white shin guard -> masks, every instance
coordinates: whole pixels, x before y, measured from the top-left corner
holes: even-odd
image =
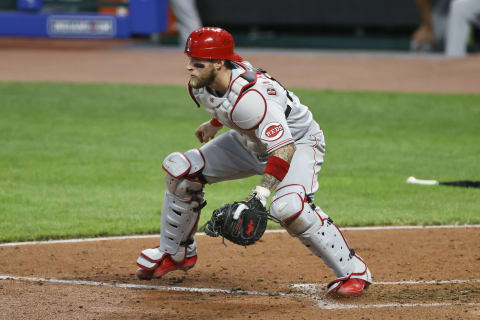
[[[204,184],[199,177],[205,165],[204,159],[198,149],[191,149],[184,154],[175,152],[167,156],[161,165],[167,173],[165,178],[167,190],[165,194],[162,210],[162,217],[160,247],[160,251],[168,253],[174,257],[177,253],[185,255],[184,250],[179,250],[180,246],[185,247],[193,240],[193,236],[196,231],[197,225],[201,210],[205,205],[203,187]]]
[[[168,191],[166,191],[162,211],[162,217],[160,247],[160,251],[175,255],[179,250],[180,245],[184,247],[187,245],[187,240],[192,239],[195,232],[201,208],[197,203],[187,203],[179,199]]]
[[[158,267],[164,258],[168,255],[176,262],[181,262],[187,257],[191,257],[196,256],[196,243],[194,238],[201,210],[206,204],[203,197],[203,187],[204,183],[201,178],[201,171],[205,165],[203,157],[198,149],[192,149],[183,154],[179,152],[175,152],[167,156],[161,165],[167,173],[165,177],[167,190],[165,193],[162,211],[162,218],[160,240],[160,246],[150,249],[146,249],[142,251],[140,256],[137,260],[137,264],[142,268],[148,270],[153,270]]]
[[[348,244],[344,238],[342,233],[327,215],[317,207],[314,212],[310,207],[306,206],[308,214],[304,210],[303,214],[318,215],[317,219],[313,225],[308,229],[300,234],[296,235],[305,246],[313,253],[324,261],[326,265],[332,269],[338,278],[359,278],[371,282],[371,279],[365,263],[358,255],[356,255],[354,250],[349,248]]]
[[[324,263],[332,269],[338,278],[336,281],[351,278],[359,278],[371,283],[371,275],[365,263],[348,245],[340,230],[334,225],[332,220],[317,206],[314,210],[308,203],[304,188],[299,185],[289,185],[277,191],[270,207],[270,213],[280,221],[282,225],[292,236],[296,237],[313,253],[324,261]]]

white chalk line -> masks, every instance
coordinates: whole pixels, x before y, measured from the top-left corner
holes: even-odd
[[[0,247],[13,246],[32,245],[47,244],[70,243],[88,242],[97,241],[128,240],[126,239],[142,239],[159,238],[159,234],[155,235],[139,235],[123,236],[101,237],[93,238],[73,239],[53,240],[39,241],[19,242],[1,243]],[[457,229],[462,228],[480,228],[480,225],[436,225],[432,226],[381,226],[359,227],[351,227],[339,228],[343,231],[357,231],[380,230],[398,230],[421,229],[446,229],[453,228]],[[285,229],[275,229],[273,230],[266,230],[266,233],[285,233]],[[206,233],[196,233],[196,236],[204,236]]]
[[[25,277],[6,275],[0,275],[0,280],[10,280],[53,283],[64,284],[83,285],[132,289],[182,292],[201,293],[214,293],[234,295],[273,296],[300,297],[308,298],[316,303],[318,308],[330,310],[353,309],[382,308],[397,307],[428,307],[451,306],[480,306],[480,303],[449,302],[435,303],[398,303],[376,304],[347,304],[339,303],[324,297],[324,288],[326,284],[291,284],[292,288],[299,291],[298,293],[288,292],[268,292],[262,291],[232,290],[209,288],[182,287],[176,286],[143,285],[127,283],[116,283],[76,280],[66,280],[50,278]],[[409,281],[387,282],[378,282],[373,284],[380,285],[395,285],[416,284],[479,283],[480,279],[471,279],[469,280],[451,280],[429,281]]]
[[[353,309],[381,308],[400,307],[430,307],[453,306],[480,306],[480,303],[472,302],[451,302],[429,303],[397,303],[375,304],[347,304],[339,303],[324,297],[319,296],[324,292],[323,285],[317,284],[293,284],[291,287],[298,290],[303,293],[309,298],[314,301],[319,308],[330,310]],[[412,281],[384,282],[374,282],[373,285],[416,285],[447,284],[470,283],[480,283],[480,279],[472,279],[468,280],[446,280],[424,281]]]
[[[63,284],[85,285],[94,286],[111,287],[131,289],[146,290],[169,291],[203,293],[217,293],[237,295],[273,296],[290,296],[294,297],[301,296],[306,296],[306,293],[275,292],[252,291],[244,290],[233,290],[209,288],[182,287],[176,286],[147,285],[143,285],[127,283],[116,283],[102,282],[78,280],[66,280],[50,278],[25,277],[6,275],[0,275],[0,280],[12,280],[36,282],[58,283]]]
[[[416,281],[412,280],[408,281],[386,282],[374,282],[374,284],[379,285],[405,285],[410,284],[417,285],[444,284],[453,284],[474,283],[480,283],[480,279],[467,279],[465,280],[434,280],[426,281],[422,280]]]
[[[443,284],[452,284],[475,283],[480,283],[480,279],[467,279],[463,280],[414,280],[394,281],[388,282],[390,281],[374,281],[373,284],[376,285],[420,285]],[[300,288],[304,289],[311,288],[320,287],[324,284],[312,283],[308,284],[292,284],[292,288]]]
[[[384,308],[399,307],[431,307],[454,306],[480,306],[480,303],[464,303],[460,302],[456,303],[452,302],[436,303],[399,303],[377,304],[353,305],[336,303],[328,301],[321,299],[314,298],[313,300],[316,302],[318,307],[322,309],[331,310],[354,309]]]

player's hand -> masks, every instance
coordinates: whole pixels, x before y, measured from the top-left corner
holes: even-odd
[[[214,138],[216,134],[221,128],[222,127],[216,127],[211,124],[209,120],[198,127],[195,132],[195,135],[200,142],[203,143],[208,142],[209,140]]]
[[[268,199],[271,193],[268,189],[261,186],[256,186],[253,190],[251,195],[247,196],[245,200],[246,202],[250,202],[253,198],[259,199],[258,200],[265,208]]]
[[[413,34],[411,38],[411,44],[410,42],[411,50],[416,51],[429,51],[431,48],[434,42],[434,36],[432,28],[424,25],[421,25]]]

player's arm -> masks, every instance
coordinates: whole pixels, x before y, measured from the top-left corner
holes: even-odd
[[[275,150],[269,155],[264,173],[260,184],[254,188],[252,197],[257,197],[265,207],[268,197],[275,191],[277,187],[289,171],[291,161],[296,149],[295,144],[292,142]]]
[[[281,181],[288,171],[291,160],[296,149],[294,143],[291,143],[276,150],[271,153],[268,159],[266,171],[264,173],[261,181],[260,186],[265,188],[272,192],[276,189],[278,185]]]
[[[219,122],[216,118],[212,118],[211,120],[203,123],[196,129],[194,133],[198,140],[202,143],[207,142],[215,137],[216,133],[223,127],[223,124]],[[188,84],[188,91],[190,96],[197,106],[200,107],[200,103],[195,96],[194,90],[196,90]]]
[[[248,131],[255,130],[256,137],[265,144],[266,150],[269,155],[264,173],[260,184],[255,187],[251,196],[246,199],[250,201],[255,198],[261,201],[264,207],[270,195],[276,188],[286,175],[289,169],[295,150],[294,140],[289,129],[282,107],[276,102],[265,98],[259,90],[246,90],[248,91],[240,97],[230,115],[231,121],[241,129]]]
[[[202,124],[196,129],[195,134],[195,135],[200,142],[208,142],[209,140],[214,138],[216,134],[223,126],[217,119],[213,118],[211,120],[206,122]]]

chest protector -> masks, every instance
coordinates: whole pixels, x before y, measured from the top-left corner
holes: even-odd
[[[247,148],[258,156],[262,156],[266,155],[266,149],[263,143],[259,140],[254,131],[265,117],[267,110],[267,100],[274,100],[281,105],[286,105],[288,92],[277,82],[268,75],[264,70],[255,68],[247,62],[241,63],[237,63],[231,62],[236,66],[232,71],[232,79],[226,94],[222,97],[219,97],[210,89],[206,87],[195,89],[189,86],[189,92],[192,98],[198,106],[203,105],[207,112],[224,125],[238,132],[239,141]]]
[[[225,96],[219,97],[206,87],[196,89],[189,87],[189,93],[198,106],[203,105],[208,113],[226,126],[241,132],[249,131],[255,129],[263,119],[267,110],[267,101],[265,96],[274,93],[278,95],[277,98],[283,98],[279,94],[286,91],[263,70],[254,68],[248,63],[234,63],[235,67],[232,71],[232,80]]]

